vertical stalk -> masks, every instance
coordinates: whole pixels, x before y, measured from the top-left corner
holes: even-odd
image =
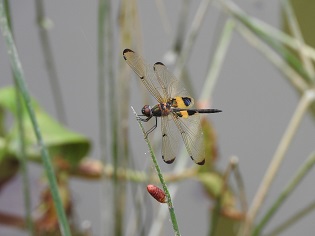
[[[263,235],[268,236],[275,236],[279,235],[284,231],[290,227],[291,227],[296,223],[302,219],[306,217],[306,215],[310,214],[311,213],[315,210],[315,201],[313,201],[305,207],[302,208],[302,209],[295,213],[278,226],[273,230],[269,233]]]
[[[18,157],[20,161],[21,165],[21,170],[23,178],[23,192],[24,198],[25,216],[27,228],[29,232],[29,235],[34,235],[34,228],[32,220],[31,211],[30,183],[27,165],[27,159],[25,145],[25,133],[23,119],[23,111],[20,92],[19,92],[17,83],[15,82],[16,99],[17,117],[19,139],[18,152]],[[6,14],[7,18],[8,25],[11,32],[12,32],[12,27],[9,0],[3,1]],[[16,79],[13,80],[16,81]],[[12,34],[13,37],[13,32]]]
[[[167,198],[167,202],[173,228],[175,235],[176,236],[180,236],[180,233],[177,221],[175,212],[170,194],[165,181],[161,170],[159,166],[155,155],[152,147],[147,136],[141,121],[138,116],[133,107],[131,107],[137,119],[139,126],[143,132],[144,138],[147,144],[150,151],[150,155],[152,159],[155,169],[158,175],[158,176],[163,188],[163,190]]]
[[[215,200],[215,205],[212,216],[211,225],[211,229],[209,232],[209,236],[215,236],[217,233],[217,227],[219,223],[221,214],[221,207],[224,194],[226,192],[229,178],[231,174],[231,171],[233,171],[235,167],[235,164],[233,159],[230,159],[230,160],[226,169],[224,172],[223,178],[222,189],[221,187],[220,192],[218,195]]]
[[[55,206],[59,222],[61,234],[63,235],[70,236],[71,234],[70,229],[60,196],[58,190],[58,186],[53,167],[50,160],[50,156],[46,147],[44,143],[38,123],[31,103],[31,99],[28,90],[24,81],[24,76],[22,68],[17,52],[11,32],[9,28],[5,12],[2,3],[0,3],[0,25],[3,36],[4,37],[10,62],[14,76],[15,81],[18,86],[22,96],[25,103],[26,109],[30,118],[41,154],[41,156],[44,167]]]
[[[230,42],[231,40],[232,33],[235,24],[233,20],[230,19],[226,21],[226,22],[223,30],[216,50],[212,61],[208,71],[207,76],[206,82],[205,82],[203,91],[200,97],[200,101],[208,101],[211,95],[215,84],[222,65],[226,53]]]
[[[26,224],[29,232],[29,235],[33,235],[35,234],[34,227],[31,214],[31,203],[29,174],[28,173],[27,160],[25,144],[25,133],[23,121],[23,111],[21,97],[18,87],[19,86],[15,83],[16,96],[17,112],[17,117],[19,133],[19,158],[21,163],[21,167],[23,179],[23,190],[24,198],[25,210],[26,214],[25,216],[26,220]]]
[[[105,40],[105,31],[104,27],[106,8],[106,0],[99,0],[98,7],[98,51],[97,49],[98,55],[98,94],[99,128],[99,134],[101,162],[104,166],[108,163],[107,154],[108,142],[106,142],[107,128],[105,108],[106,108],[106,93],[105,70],[104,48]],[[106,181],[102,181],[101,190],[100,207],[101,205],[101,227],[102,225],[101,233],[105,235],[105,229],[109,228],[110,224],[107,222],[107,218],[109,210],[109,208],[105,201],[108,201],[107,185]]]
[[[253,234],[255,236],[259,236],[266,225],[277,211],[280,207],[295,189],[298,185],[303,179],[307,173],[311,170],[315,163],[315,153],[313,153],[297,171],[293,178],[292,178],[284,189],[271,207],[264,216],[260,222],[256,227]]]
[[[48,33],[48,29],[49,27],[47,23],[47,19],[45,19],[44,1],[40,0],[35,0],[36,20],[37,20],[40,43],[41,49],[43,53],[43,56],[51,88],[58,119],[62,123],[66,124],[66,114],[63,102],[63,99],[60,85],[54,58]]]
[[[107,157],[110,152],[106,150],[108,143],[106,140],[107,132],[110,132],[110,141],[112,161],[114,166],[113,181],[113,215],[114,235],[122,235],[123,215],[122,208],[122,201],[123,194],[121,194],[121,187],[117,177],[118,161],[118,131],[118,113],[117,109],[118,105],[117,98],[117,91],[114,73],[113,70],[113,36],[111,18],[111,0],[99,0],[98,31],[98,53],[99,87],[99,104],[100,130],[101,154],[103,163],[105,164],[109,161]],[[107,193],[106,192],[106,184],[105,181],[103,187],[102,185],[103,199],[101,200],[105,201]],[[106,130],[106,114],[108,114],[110,130]],[[105,212],[102,213],[103,222],[105,225]],[[109,111],[104,110],[109,106]],[[105,89],[107,85],[109,89]],[[107,104],[106,101],[110,101]]]
[[[184,44],[183,49],[177,61],[175,68],[174,74],[177,78],[181,78],[186,62],[191,52],[191,51],[196,39],[201,27],[201,25],[206,15],[209,6],[211,2],[211,0],[203,0],[200,4],[195,16],[194,20],[193,20],[191,28],[188,34],[187,39]]]
[[[15,88],[16,94],[15,99],[17,110],[17,118],[19,134],[19,138],[18,157],[20,161],[23,179],[23,193],[24,197],[25,215],[25,220],[29,235],[34,235],[34,229],[32,220],[31,209],[30,184],[27,165],[27,160],[25,146],[25,136],[23,120],[23,111],[20,93],[19,94],[17,82],[15,84]],[[11,17],[10,5],[8,0],[3,1],[4,7],[7,17],[8,25],[10,29],[13,37]]]
[[[284,134],[280,142],[272,160],[267,170],[260,186],[255,196],[252,204],[247,215],[243,233],[243,235],[248,235],[251,229],[252,224],[264,201],[268,191],[281,165],[287,150],[291,142],[302,119],[309,106],[315,98],[315,90],[307,90],[303,95]]]
[[[299,26],[298,21],[294,12],[291,1],[287,0],[283,0],[281,1],[285,14],[286,12],[286,18],[291,31],[293,36],[297,39],[298,39],[298,48],[297,52],[299,55],[301,60],[304,65],[306,71],[309,75],[309,76],[313,81],[314,82],[315,77],[315,73],[312,62],[309,57],[308,57],[303,53],[302,52],[302,48],[303,48],[302,44],[305,44],[302,33]]]

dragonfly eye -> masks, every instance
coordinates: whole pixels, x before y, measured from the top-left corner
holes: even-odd
[[[149,105],[145,105],[142,109],[142,114],[148,117],[151,117],[152,116],[151,107]]]

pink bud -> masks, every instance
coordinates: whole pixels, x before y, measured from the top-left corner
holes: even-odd
[[[162,203],[166,203],[167,201],[166,195],[165,194],[163,190],[154,185],[148,185],[147,188],[147,190],[153,198],[155,198],[158,202]]]

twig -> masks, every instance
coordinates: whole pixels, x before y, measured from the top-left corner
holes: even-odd
[[[269,233],[268,233],[264,236],[275,236],[280,235],[283,231],[292,226],[296,223],[302,218],[309,214],[310,213],[315,210],[315,201],[312,202],[298,212],[294,214],[294,215],[290,217],[277,227]]]
[[[309,157],[297,171],[293,178],[292,178],[284,189],[274,203],[267,212],[262,219],[255,228],[253,235],[256,236],[260,235],[263,229],[266,225],[271,219],[275,213],[282,205],[285,201],[295,189],[305,176],[311,169],[314,166],[315,162],[315,153],[309,156]]]
[[[40,42],[41,47],[46,68],[48,75],[54,101],[57,113],[58,118],[62,123],[66,124],[67,121],[66,116],[61,89],[59,81],[60,81],[58,75],[52,50],[49,36],[48,35],[48,29],[47,22],[49,22],[45,15],[44,8],[44,1],[40,0],[36,0],[35,2],[36,18],[38,26],[38,30]]]
[[[61,235],[71,236],[70,229],[67,219],[60,196],[58,191],[58,187],[56,178],[53,167],[50,160],[50,156],[46,147],[44,143],[36,117],[31,103],[31,99],[25,83],[24,74],[22,68],[15,45],[10,29],[9,30],[7,19],[3,7],[2,3],[0,3],[0,25],[2,33],[6,43],[8,53],[11,66],[14,73],[13,77],[19,88],[21,94],[25,103],[26,109],[30,118],[41,154],[42,162],[43,162],[52,196],[55,204],[60,227]]]
[[[243,179],[239,168],[239,162],[237,157],[235,156],[234,155],[231,159],[231,163],[232,161],[234,166],[233,171],[234,169],[233,173],[235,177],[236,184],[239,191],[240,202],[241,210],[244,214],[247,212],[248,208],[248,204],[246,196],[245,187]]]
[[[230,160],[228,165],[225,171],[223,176],[223,180],[222,187],[218,196],[216,199],[214,213],[213,211],[212,218],[211,227],[210,236],[213,236],[217,234],[216,231],[218,224],[219,224],[220,216],[221,209],[222,199],[227,188],[228,182],[228,180],[231,174],[231,170],[232,172],[234,168],[235,167],[233,162]]]
[[[184,44],[183,49],[181,52],[176,64],[174,74],[177,78],[181,78],[185,65],[186,62],[190,54],[195,41],[198,34],[200,30],[201,24],[203,21],[207,12],[209,4],[210,4],[211,0],[203,0],[200,4],[194,19],[190,30],[188,34],[187,39]]]
[[[226,21],[226,22],[220,38],[218,42],[217,49],[215,52],[213,59],[210,66],[207,68],[209,68],[207,74],[206,80],[205,82],[203,91],[200,97],[200,101],[202,102],[204,101],[208,101],[212,93],[222,65],[226,53],[231,39],[231,34],[234,28],[234,23],[235,22],[230,19]]]
[[[301,60],[303,63],[305,67],[306,72],[308,73],[310,78],[314,81],[315,77],[315,74],[313,66],[311,61],[310,58],[303,53],[303,47],[304,41],[303,36],[300,30],[299,25],[293,10],[292,7],[292,3],[288,0],[282,0],[281,2],[283,6],[284,12],[285,12],[287,16],[286,18],[288,22],[291,31],[294,37],[294,38],[298,39],[298,43],[297,48],[298,46],[297,52],[300,56]]]
[[[247,215],[245,224],[244,228],[243,235],[247,235],[250,231],[253,222],[260,208],[264,202],[266,195],[274,179],[283,160],[287,150],[303,117],[312,101],[315,99],[315,90],[307,90],[303,95],[301,99],[283,136],[276,151],[272,160],[267,170],[260,186],[255,196],[252,204]]]
[[[289,81],[298,91],[302,93],[306,90],[308,86],[307,84],[301,76],[291,67],[274,51],[265,44],[259,39],[249,30],[244,27],[245,26],[238,25],[237,29],[239,29],[239,31],[244,37],[250,43],[258,50],[267,58],[285,75],[286,75],[289,80]]]
[[[158,175],[160,181],[162,185],[164,191],[167,198],[167,202],[171,219],[174,231],[176,236],[178,236],[181,234],[180,233],[177,222],[176,217],[175,211],[173,205],[170,194],[168,189],[161,171],[157,161],[151,145],[145,131],[141,121],[139,118],[139,117],[133,108],[134,107],[131,107],[135,116],[136,116],[139,126],[143,132],[144,138],[148,146],[153,163]]]

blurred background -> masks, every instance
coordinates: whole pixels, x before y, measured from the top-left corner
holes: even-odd
[[[129,48],[140,54],[151,65],[158,61],[164,62],[173,73],[189,79],[186,85],[197,101],[203,93],[204,99],[199,101],[208,107],[222,109],[223,113],[207,115],[207,120],[211,122],[216,152],[213,163],[215,170],[223,174],[232,156],[238,156],[240,170],[244,180],[246,196],[250,207],[262,180],[304,92],[292,83],[293,74],[277,64],[276,58],[301,77],[307,88],[312,88],[315,78],[301,61],[301,66],[310,76],[308,81],[290,62],[281,50],[287,46],[281,40],[286,37],[273,33],[272,28],[288,33],[292,31],[285,7],[290,6],[295,17],[305,16],[306,20],[298,17],[300,29],[304,35],[315,16],[309,9],[314,9],[309,1],[300,1],[291,5],[289,1],[193,1],[185,0],[163,1],[110,1],[109,12],[105,13],[104,63],[102,68],[99,64],[100,53],[99,18],[100,1],[9,1],[14,36],[29,92],[45,111],[69,129],[86,137],[92,143],[87,157],[107,164],[155,175],[147,146],[130,106],[140,113],[142,105],[156,103],[124,61],[122,55],[123,49]],[[113,182],[109,176],[92,180],[85,178],[69,177],[69,184],[74,218],[79,228],[91,227],[91,235],[164,235],[174,235],[166,206],[156,202],[146,193],[146,182],[124,181],[121,187],[126,193],[123,200],[124,212],[121,220],[122,230],[119,234],[115,229]],[[175,183],[176,192],[171,192],[178,222],[182,235],[211,235],[211,210],[215,205],[200,182],[192,177]],[[255,222],[259,222],[297,170],[313,151],[315,146],[314,117],[312,111],[304,113],[284,158]],[[263,232],[267,234],[289,218],[314,201],[315,193],[313,188],[314,170],[310,172],[278,210]],[[0,211],[23,217],[24,212],[22,176],[17,174],[1,188]],[[28,164],[31,187],[32,210],[36,211],[40,203],[44,172],[40,164]],[[160,157],[160,128],[150,137],[162,171],[171,174],[175,165],[182,165],[189,169],[195,166],[186,153],[177,158],[172,166],[165,164]],[[278,235],[313,235],[315,213],[311,212]],[[0,40],[0,88],[14,85],[3,36]],[[1,223],[0,235],[28,235],[27,231]],[[161,222],[159,231],[151,232],[161,208],[165,208],[167,215]],[[100,97],[100,77],[104,71],[105,95]],[[121,155],[114,159],[113,144],[115,137]],[[53,61],[56,75],[50,80],[48,64]],[[104,121],[100,117],[100,98],[105,102]],[[256,24],[254,29],[242,18],[243,14]],[[236,192],[237,187],[231,176],[229,186]],[[105,127],[105,138],[101,141],[101,124]],[[315,40],[310,35],[305,41],[310,46]],[[215,58],[219,52],[223,58],[215,65]],[[116,124],[119,130],[116,138],[112,129]],[[211,79],[209,91],[205,88],[210,75]],[[44,51],[49,47],[51,51],[50,58]],[[298,58],[298,54],[287,50]],[[44,11],[39,10],[41,4]],[[237,202],[235,208],[240,208]]]

